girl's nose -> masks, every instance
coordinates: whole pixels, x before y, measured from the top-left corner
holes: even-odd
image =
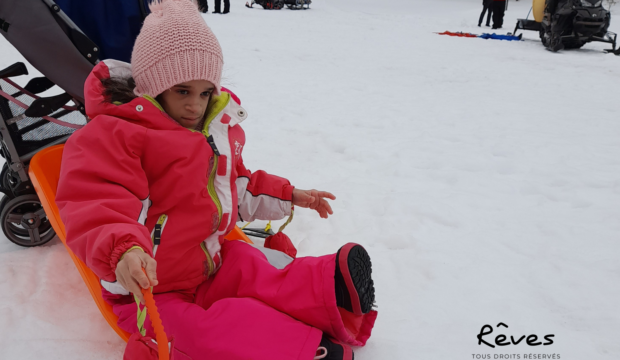
[[[199,113],[201,109],[200,104],[196,103],[191,103],[186,105],[186,110],[190,112],[198,114]]]

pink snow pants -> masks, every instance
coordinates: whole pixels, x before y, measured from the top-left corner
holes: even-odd
[[[314,357],[323,333],[350,345],[363,346],[370,336],[377,314],[374,310],[360,317],[336,306],[335,288],[335,254],[318,257],[306,257],[298,258],[280,270],[271,265],[261,251],[241,241],[225,241],[221,250],[223,264],[217,273],[193,292],[175,292],[156,294],[155,298],[167,335],[175,338],[176,357],[181,360],[288,359],[310,360]],[[136,319],[137,307],[134,301],[124,297],[123,301],[111,301],[114,311],[119,317],[119,326],[130,333],[138,332]],[[146,322],[147,336],[155,337],[148,318]]]

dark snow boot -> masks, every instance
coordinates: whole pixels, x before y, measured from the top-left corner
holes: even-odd
[[[375,292],[374,285],[371,275],[372,271],[370,258],[367,252],[361,245],[353,243],[349,243],[340,248],[336,256],[335,290],[336,294],[337,306],[341,307],[357,315],[362,315],[368,313],[374,304],[375,298]]]
[[[313,358],[316,360],[320,359],[327,360],[354,360],[354,355],[351,347],[346,344],[341,343],[335,340],[331,339],[324,334],[317,350],[316,356]]]

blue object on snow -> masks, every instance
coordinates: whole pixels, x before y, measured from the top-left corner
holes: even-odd
[[[126,62],[130,62],[133,46],[141,28],[144,18],[148,12],[148,0],[56,0],[56,2],[72,21],[94,42],[99,46],[100,51],[99,56],[100,60],[109,59],[114,59]]]
[[[506,41],[517,41],[521,40],[521,37],[508,35],[500,35],[493,33],[494,34],[484,33],[478,37],[485,39],[508,40]]]

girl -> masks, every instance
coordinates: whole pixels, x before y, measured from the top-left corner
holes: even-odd
[[[224,236],[234,227],[237,220],[276,220],[292,215],[292,205],[314,209],[324,218],[333,213],[327,199],[335,200],[332,194],[322,191],[296,189],[285,179],[259,171],[251,172],[243,165],[242,152],[246,137],[239,125],[248,116],[236,97],[220,86],[223,59],[219,43],[190,0],[163,0],[151,5],[152,13],[147,17],[134,46],[131,65],[110,59],[96,65],[85,84],[86,110],[92,120],[66,143],[56,202],[66,228],[68,245],[101,279],[105,297],[119,317],[119,326],[134,335],[126,348],[126,358],[135,358],[145,345],[143,335],[154,337],[151,326],[129,293],[143,303],[140,288],[152,288],[166,332],[173,340],[173,359],[353,359],[350,345],[365,345],[376,318],[370,259],[361,245],[349,243],[333,255],[293,259],[282,253],[258,248],[239,241],[224,241]]]

